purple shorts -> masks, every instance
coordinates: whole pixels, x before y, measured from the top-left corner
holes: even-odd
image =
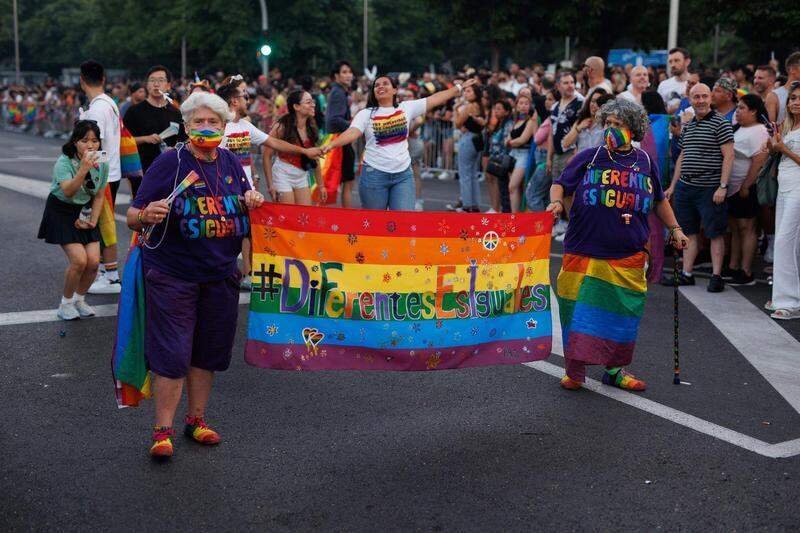
[[[174,379],[186,377],[190,366],[210,371],[224,371],[229,367],[236,332],[239,302],[239,273],[220,281],[201,283],[189,282],[163,273],[152,268],[147,270],[145,277],[146,306],[145,353],[150,369],[157,375]]]

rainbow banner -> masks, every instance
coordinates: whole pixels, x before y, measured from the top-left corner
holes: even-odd
[[[290,370],[323,370],[336,369],[421,371],[520,363],[544,359],[551,353],[551,324],[549,263],[552,217],[549,213],[494,214],[376,211],[274,204],[266,204],[251,212],[253,256],[253,270],[246,361],[256,367]]]

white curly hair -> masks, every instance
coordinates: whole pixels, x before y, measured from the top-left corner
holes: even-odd
[[[233,119],[233,114],[229,109],[228,104],[221,98],[215,94],[199,91],[192,94],[181,104],[180,109],[184,123],[189,124],[195,112],[201,108],[207,108],[219,116],[223,124]]]

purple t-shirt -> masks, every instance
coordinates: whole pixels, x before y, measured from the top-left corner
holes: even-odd
[[[664,199],[657,164],[652,163],[644,151],[635,148],[627,154],[613,154],[614,160],[610,158],[606,147],[584,149],[573,158],[555,182],[563,186],[567,195],[574,194],[574,201],[570,213],[570,220],[564,242],[565,252],[607,259],[617,259],[632,255],[645,249],[649,234],[648,213],[655,207],[654,203]]]
[[[180,152],[180,166],[178,170],[178,150],[171,150],[160,155],[147,170],[131,206],[141,209],[153,201],[165,199],[192,170],[201,177],[173,200],[163,241],[154,251],[143,246],[143,264],[145,269],[152,268],[169,275],[193,282],[205,282],[222,280],[234,274],[237,269],[236,260],[242,248],[242,239],[249,235],[250,224],[243,196],[250,186],[242,167],[235,155],[226,149],[219,149],[216,162],[200,162],[184,147]],[[147,244],[154,246],[161,240],[164,229],[164,223],[157,224]]]

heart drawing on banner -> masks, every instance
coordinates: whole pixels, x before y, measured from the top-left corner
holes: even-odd
[[[317,346],[321,343],[325,336],[324,333],[321,332],[316,328],[305,327],[302,331],[302,336],[305,344],[307,348],[312,350],[316,354],[317,350]]]

